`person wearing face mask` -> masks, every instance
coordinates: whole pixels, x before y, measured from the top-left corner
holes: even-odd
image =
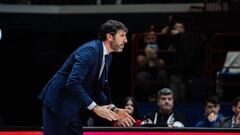
[[[164,64],[164,60],[159,57],[159,49],[157,41],[157,37],[156,33],[153,28],[149,28],[151,29],[145,33],[144,38],[144,47],[143,51],[139,53],[137,57],[138,71],[137,76],[137,80],[143,81],[156,80],[160,80],[160,79],[165,77],[166,75],[165,71],[163,70]]]
[[[143,38],[143,44],[141,48],[138,52],[136,60],[136,68],[137,66],[136,73],[136,82],[141,82],[137,84],[138,89],[148,93],[138,93],[138,95],[137,99],[152,102],[155,100],[155,94],[154,90],[157,84],[153,84],[152,82],[159,82],[166,83],[168,79],[168,73],[165,68],[165,62],[163,58],[163,54],[161,52],[161,48],[158,42],[157,37],[158,39],[158,34],[155,30],[153,26],[151,26],[143,35],[142,40]],[[149,83],[141,83],[142,82],[151,82]],[[138,44],[139,47],[142,44]],[[148,96],[145,95],[147,94]]]
[[[135,97],[126,97],[123,102],[123,104],[122,108],[127,109],[129,114],[130,115],[134,118],[136,122],[132,126],[138,127],[141,126],[141,119],[138,107],[138,105],[135,99],[133,98]],[[120,127],[122,126],[118,121],[114,123],[115,128],[116,127]]]
[[[139,52],[137,56],[137,75],[136,79],[139,81],[166,81],[168,77],[167,72],[165,69],[165,62],[163,58],[161,53],[161,49],[159,46],[157,33],[154,28],[154,26],[152,26],[144,33],[143,40],[143,46],[142,51]],[[149,87],[145,89],[151,89],[153,88]]]
[[[159,108],[159,110],[158,111],[146,114],[144,119],[141,124],[142,126],[146,126],[163,127],[185,127],[187,123],[184,115],[178,112],[174,111],[174,95],[173,91],[168,88],[164,88],[160,90],[159,89],[157,97],[157,101]]]
[[[220,101],[218,97],[216,96],[210,96],[206,98],[204,102],[204,116],[205,116],[203,120],[199,121],[196,123],[196,127],[210,127],[214,128],[215,127],[219,127],[220,123],[223,121],[224,117],[224,115],[220,113]]]

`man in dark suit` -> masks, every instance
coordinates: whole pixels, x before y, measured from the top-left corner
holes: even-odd
[[[100,117],[109,121],[114,121],[118,120],[124,126],[130,126],[136,121],[128,114],[126,109],[120,109],[111,103],[111,99],[107,85],[108,73],[108,69],[112,59],[111,52],[122,52],[126,42],[128,41],[126,35],[128,31],[127,27],[121,22],[114,20],[109,20],[101,25],[99,31],[99,40],[94,40],[84,44],[71,54],[69,58],[65,61],[63,65],[50,80],[45,86],[39,95],[39,99],[43,102],[43,123],[44,135],[83,135],[82,126],[82,121],[83,117],[80,112],[84,110],[88,110]]]

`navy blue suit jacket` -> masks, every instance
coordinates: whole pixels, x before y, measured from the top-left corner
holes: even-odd
[[[81,107],[86,107],[90,105],[94,100],[98,104],[102,105],[107,103],[109,97],[107,97],[104,88],[107,78],[107,73],[102,73],[103,77],[99,79],[98,78],[102,62],[103,52],[103,45],[101,41],[97,40],[92,41],[87,43],[81,46],[75,51],[71,54],[69,58],[66,60],[62,66],[50,80],[45,86],[42,91],[38,96],[40,100],[42,100],[43,104],[47,107],[53,112],[61,118],[66,119],[70,118],[78,113]],[[107,67],[109,67],[113,57],[108,58]]]

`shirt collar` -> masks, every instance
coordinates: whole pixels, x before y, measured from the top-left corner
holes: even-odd
[[[102,42],[103,46],[103,56],[104,56],[109,54],[105,45],[104,42]]]
[[[233,116],[232,119],[232,125],[233,125],[237,124],[235,122],[235,116]]]

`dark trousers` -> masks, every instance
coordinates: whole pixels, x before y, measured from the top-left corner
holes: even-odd
[[[81,120],[80,115],[76,114],[73,118],[65,120],[60,118],[54,113],[51,111],[45,106],[43,106],[43,127],[44,135],[83,135],[82,123]]]

